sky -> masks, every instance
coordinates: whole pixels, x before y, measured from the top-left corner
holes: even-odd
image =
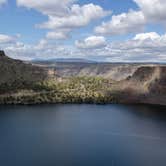
[[[39,0],[0,0],[0,49],[5,50],[7,55],[13,58],[25,60],[42,59],[69,58],[80,58],[98,61],[117,62],[166,62],[166,0]]]

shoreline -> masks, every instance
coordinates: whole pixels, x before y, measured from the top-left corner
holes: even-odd
[[[107,102],[103,103],[99,102],[101,103],[97,102],[99,103],[95,102],[42,102],[38,103],[32,102],[27,103],[29,102],[21,102],[23,103],[19,102],[18,103],[12,102],[8,102],[10,103],[0,103],[0,106],[30,106],[45,105],[124,105],[128,106],[126,105],[140,106],[145,105],[157,107],[166,107],[166,103],[165,105],[163,104],[155,104],[151,103],[137,102]]]

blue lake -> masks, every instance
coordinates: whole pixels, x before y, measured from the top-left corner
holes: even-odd
[[[166,166],[166,107],[143,105],[62,105],[38,105],[34,106],[0,106],[0,166]]]

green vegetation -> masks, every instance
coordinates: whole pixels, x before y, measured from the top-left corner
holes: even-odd
[[[111,82],[108,80],[103,78],[97,77],[72,77],[70,78],[66,78],[58,80],[52,79],[32,84],[27,84],[24,82],[20,82],[19,80],[19,84],[16,83],[8,85],[2,84],[4,85],[0,86],[0,91],[4,93],[2,94],[1,92],[0,99],[0,103],[7,104],[25,104],[46,103],[96,103],[100,104],[109,103],[115,102],[115,99],[111,95],[109,87],[110,87]]]

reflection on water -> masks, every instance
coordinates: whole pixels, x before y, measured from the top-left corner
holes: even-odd
[[[0,106],[0,166],[82,166],[166,166],[166,107],[139,105],[86,105],[37,105],[35,106]]]

